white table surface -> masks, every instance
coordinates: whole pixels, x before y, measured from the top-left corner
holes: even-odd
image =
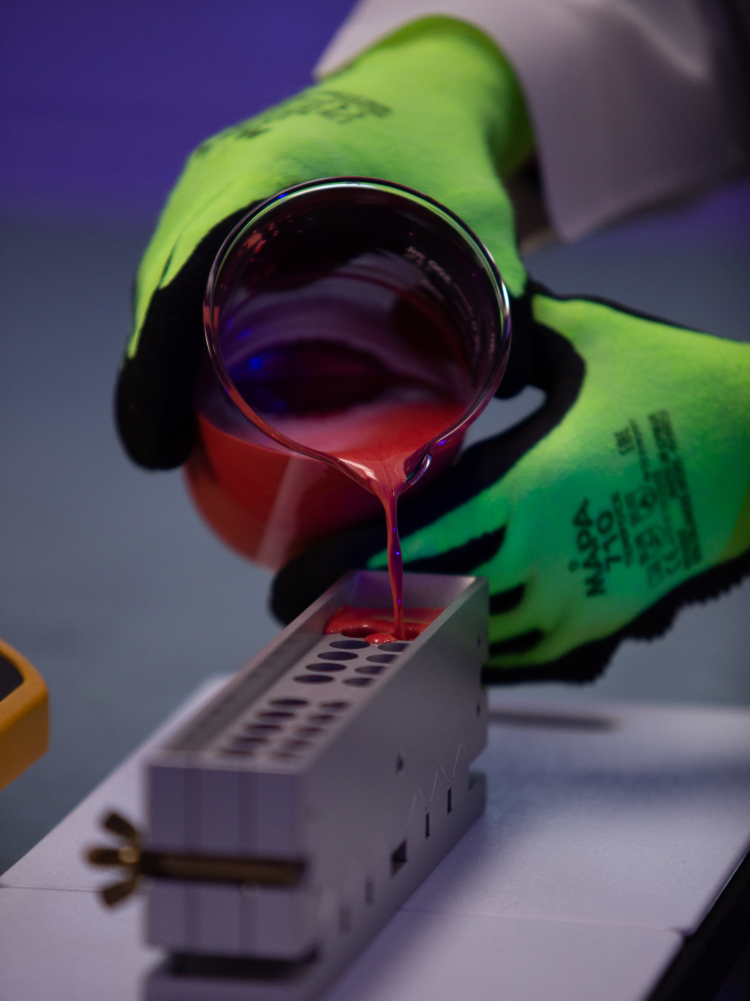
[[[489,775],[487,812],[417,891],[328,996],[327,1001],[537,1001],[643,1001],[710,908],[750,846],[750,711],[636,705],[524,701],[522,694],[491,693],[490,745],[476,764]],[[139,764],[146,750],[215,690],[216,680],[205,684],[149,742],[132,755],[31,851],[0,878],[0,1000],[9,1001],[136,1001],[144,973],[155,965],[161,954],[140,944],[141,902],[133,898],[115,910],[104,910],[94,890],[109,878],[81,861],[86,847],[106,840],[96,825],[111,807],[140,823]]]

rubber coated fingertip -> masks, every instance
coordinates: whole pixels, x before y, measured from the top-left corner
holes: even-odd
[[[510,654],[520,654],[528,652],[534,649],[543,640],[545,635],[543,631],[539,629],[533,629],[505,640],[490,643],[489,651],[491,657],[495,657]]]
[[[497,615],[509,612],[517,608],[523,599],[525,592],[525,585],[521,584],[514,588],[491,595],[489,606],[491,615]]]

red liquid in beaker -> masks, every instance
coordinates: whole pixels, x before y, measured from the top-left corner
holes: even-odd
[[[286,448],[332,464],[380,499],[385,509],[388,531],[388,560],[394,599],[394,628],[399,639],[403,634],[402,561],[396,521],[397,496],[423,473],[431,459],[446,456],[498,386],[509,348],[508,303],[492,260],[473,234],[450,211],[416,192],[375,179],[340,178],[311,182],[282,192],[249,213],[228,238],[212,266],[204,302],[204,319],[210,356],[227,395],[247,419]]]

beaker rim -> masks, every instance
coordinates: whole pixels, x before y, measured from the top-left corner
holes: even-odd
[[[347,471],[344,464],[334,456],[291,439],[267,422],[251,408],[236,387],[226,367],[219,345],[219,311],[214,299],[223,268],[250,227],[255,227],[285,204],[312,194],[335,190],[372,191],[400,197],[420,206],[449,226],[454,231],[480,264],[492,290],[495,310],[498,345],[493,367],[483,386],[477,388],[472,403],[466,407],[461,417],[422,449],[408,480],[409,486],[427,470],[432,450],[444,448],[463,434],[495,395],[507,365],[511,336],[509,294],[490,250],[458,214],[432,197],[398,182],[365,176],[333,176],[313,179],[288,187],[253,205],[237,223],[222,243],[210,270],[203,303],[203,316],[206,341],[212,364],[226,392],[243,415],[272,438],[291,449],[332,464]]]

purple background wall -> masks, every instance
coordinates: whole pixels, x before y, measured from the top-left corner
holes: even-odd
[[[206,136],[292,94],[310,83],[312,66],[352,4],[352,0],[217,0],[210,4],[187,0],[121,0],[64,2],[27,0],[0,4],[0,215],[15,217],[153,219],[188,152]]]

